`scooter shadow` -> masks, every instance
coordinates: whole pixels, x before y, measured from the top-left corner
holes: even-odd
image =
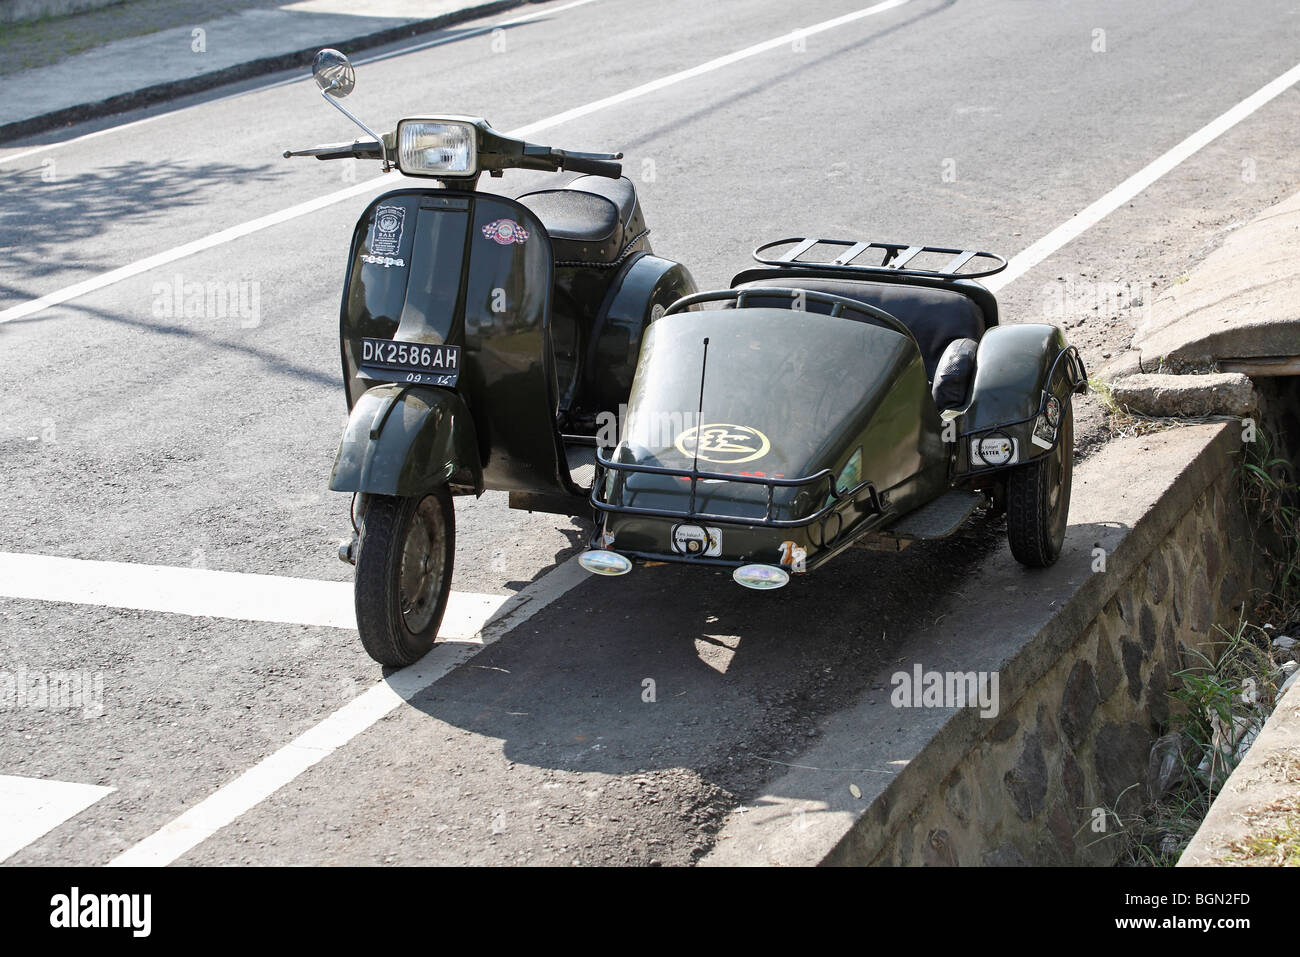
[[[853,549],[830,564],[776,592],[755,592],[738,587],[725,571],[669,565],[638,568],[624,578],[585,581],[409,702],[413,707],[444,723],[501,741],[505,757],[513,762],[556,770],[618,774],[686,767],[732,793],[749,791],[769,775],[772,762],[790,761],[816,736],[819,719],[851,703],[910,637],[934,625],[941,599],[958,598],[990,559],[1011,561],[999,523],[981,519],[950,540],[917,544],[896,555]]]

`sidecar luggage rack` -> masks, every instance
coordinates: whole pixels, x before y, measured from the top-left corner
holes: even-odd
[[[1007,265],[1007,260],[999,255],[988,252],[899,243],[882,243],[816,238],[794,237],[767,243],[754,250],[753,257],[760,264],[782,267],[794,266],[843,271],[858,274],[895,276],[904,275],[952,280],[985,278],[1002,271]],[[800,259],[816,247],[832,247],[842,251],[832,259]],[[942,256],[944,260],[936,269],[908,265],[919,256],[922,261]],[[879,263],[859,262],[860,258],[874,250],[880,257]],[[791,247],[778,257],[773,251],[787,246]],[[965,272],[960,271],[972,264],[975,268]]]
[[[597,447],[596,456],[598,472],[589,497],[590,504],[600,512],[674,519],[681,521],[714,521],[724,524],[771,528],[798,528],[812,525],[849,506],[865,491],[868,497],[867,510],[870,514],[883,514],[883,509],[873,486],[865,481],[849,489],[840,489],[833,472],[829,469],[798,478],[781,478],[709,471],[696,468],[683,469],[615,462]],[[663,476],[691,482],[689,502],[686,511],[624,505],[625,485],[618,484],[618,502],[607,501],[601,494],[603,471]],[[697,485],[701,481],[729,482],[763,487],[766,493],[763,517],[711,513],[696,508]],[[808,517],[797,519],[780,519],[773,517],[777,488],[798,488],[818,485],[825,482],[828,488],[827,503]]]

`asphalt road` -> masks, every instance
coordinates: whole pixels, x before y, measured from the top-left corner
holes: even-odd
[[[743,592],[725,576],[665,567],[577,585],[188,850],[180,862],[688,863],[709,850],[716,829],[816,735],[819,719],[862,694],[896,645],[959,606],[962,587],[984,562],[1011,562],[1000,528],[976,526],[956,541],[918,546],[897,557],[859,551],[774,596]],[[560,148],[626,151],[658,253],[688,263],[702,288],[725,286],[760,241],[802,234],[924,242],[1017,253],[1300,61],[1300,10],[1287,0],[1224,5],[1186,0],[1049,3],[1018,0],[913,0],[529,134]],[[338,379],[337,304],[349,236],[369,193],[341,199],[0,325],[0,497],[6,509],[0,552],[346,582],[333,548],[347,528],[347,499],[325,489],[345,410]],[[102,714],[26,706],[0,709],[0,773],[114,789],[9,857],[6,863],[108,863],[370,689],[381,676],[349,628],[116,608],[111,592],[70,602],[0,597],[0,670],[36,674],[79,669],[102,677]],[[279,159],[282,149],[345,139],[354,131],[304,80],[276,77],[0,148],[0,311],[377,176],[375,168]],[[507,31],[504,48],[459,26],[439,46],[363,64],[350,109],[382,129],[404,115],[441,111],[482,115],[509,131],[868,5],[865,1],[705,3],[597,0]],[[1226,228],[1300,187],[1300,91],[1291,87],[1000,292],[1005,320],[1060,320],[1092,366],[1124,346],[1144,298],[1107,293],[1165,287],[1215,246]],[[499,597],[541,587],[582,537],[580,522],[507,510],[502,494],[459,503],[455,590]],[[180,281],[245,283],[257,315],[167,316],[164,290]],[[1095,410],[1080,406],[1080,446],[1098,441]]]

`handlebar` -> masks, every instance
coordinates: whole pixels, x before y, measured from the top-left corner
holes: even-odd
[[[617,179],[622,175],[622,163],[609,161],[621,158],[623,154],[587,154],[557,150],[550,151],[557,160],[559,169]]]
[[[562,170],[617,179],[622,176],[622,153],[589,153],[562,150],[525,142],[497,132],[481,119],[474,123],[476,130],[478,172],[499,176],[505,168],[515,168],[553,171]],[[301,150],[284,150],[283,157],[312,156],[319,160],[355,158],[393,161],[396,153],[395,145],[391,140],[396,134],[385,134],[382,144],[379,140],[358,140],[351,143],[326,144]],[[458,118],[456,122],[466,123],[466,119]]]
[[[383,156],[381,143],[373,141],[358,141],[348,144],[328,144],[301,150],[286,150],[282,153],[284,158],[299,156],[313,156],[319,160],[326,160],[350,158],[382,160]]]

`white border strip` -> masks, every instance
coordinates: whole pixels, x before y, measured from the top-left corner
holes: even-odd
[[[194,616],[356,629],[353,583],[337,582],[194,568],[77,559],[0,551],[0,597],[95,605]],[[467,638],[477,633],[487,618],[499,609],[508,596],[452,592],[439,634],[443,638]]]
[[[235,820],[410,699],[522,623],[589,576],[573,558],[507,601],[473,641],[440,643],[418,663],[394,673],[303,734],[263,760],[147,838],[129,848],[110,861],[107,866],[163,866],[170,864]]]
[[[259,231],[319,210],[338,202],[373,191],[395,180],[381,175],[352,186],[241,224],[145,258],[0,312],[0,323],[18,320],[140,274]],[[507,136],[522,137],[544,131],[569,120],[612,107],[729,65],[808,36],[904,5],[911,0],[887,0],[881,3],[777,37],[625,91],[549,117],[509,132]]]
[[[0,861],[4,861],[48,832],[87,808],[115,789],[109,787],[6,775],[0,775]]]

